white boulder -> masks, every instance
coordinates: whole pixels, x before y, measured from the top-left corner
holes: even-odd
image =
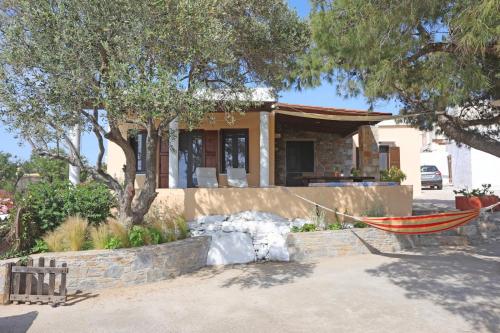
[[[239,263],[247,263],[256,261],[255,251],[253,246],[252,239],[248,234],[240,232],[221,232],[212,234],[212,239],[207,258],[207,265],[223,265]]]

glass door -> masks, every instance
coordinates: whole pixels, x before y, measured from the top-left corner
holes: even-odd
[[[180,131],[179,136],[179,187],[184,188],[197,187],[197,181],[195,172],[197,167],[202,167],[204,163],[203,154],[203,136],[201,131]]]

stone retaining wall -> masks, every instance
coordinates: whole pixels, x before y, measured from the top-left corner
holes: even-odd
[[[286,243],[291,261],[304,261],[315,260],[322,257],[328,257],[363,254],[380,251],[386,253],[394,252],[418,247],[437,246],[461,246],[472,245],[494,239],[493,231],[497,229],[493,222],[477,220],[467,225],[457,229],[435,234],[419,235],[397,235],[373,228],[359,228],[334,231],[306,232],[298,233],[288,233]]]
[[[69,270],[67,277],[67,284],[68,292],[83,291],[92,291],[102,289],[137,285],[171,278],[183,274],[191,272],[205,266],[210,242],[210,236],[200,236],[164,244],[125,249],[109,250],[96,250],[72,252],[49,253],[33,255],[32,258],[44,257],[48,259],[55,258],[58,267],[63,261],[67,263]],[[13,259],[0,261],[0,293],[3,293],[3,288],[5,281],[5,263],[16,261]],[[0,294],[0,301],[6,295]]]

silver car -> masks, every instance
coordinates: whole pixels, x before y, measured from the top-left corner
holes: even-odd
[[[424,165],[422,166],[421,167],[421,183],[422,187],[427,187],[434,188],[434,187],[440,190],[443,188],[442,176],[441,173],[437,167],[433,165]]]

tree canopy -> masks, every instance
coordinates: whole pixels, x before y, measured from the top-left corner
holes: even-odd
[[[428,130],[435,126],[451,139],[500,157],[500,44],[500,0],[431,0],[423,1],[401,0],[315,0],[310,18],[313,42],[309,51],[302,61],[302,67],[295,80],[299,87],[319,85],[325,79],[337,83],[339,93],[348,96],[364,94],[369,101],[397,99],[402,105],[401,114],[419,114],[404,119],[418,128]]]
[[[209,113],[218,110],[233,112],[241,111],[252,87],[263,86],[279,89],[285,84],[285,78],[295,66],[297,54],[306,49],[308,38],[308,27],[282,0],[196,0],[169,0],[147,1],[121,0],[106,1],[100,0],[4,0],[0,4],[0,114],[3,121],[21,133],[39,154],[65,160],[88,171],[90,175],[104,183],[118,195],[120,219],[126,223],[140,223],[156,195],[156,150],[159,138],[166,135],[167,126],[175,117],[192,127]],[[146,182],[140,193],[135,195],[136,163],[132,145],[120,127],[125,123],[146,131]],[[96,165],[92,167],[86,164],[71,142],[68,132],[76,124],[95,134],[99,147]],[[114,179],[103,166],[106,139],[118,145],[125,154],[124,179]],[[62,156],[51,152],[59,143],[66,144],[71,154]],[[216,90],[218,99],[209,98]]]

